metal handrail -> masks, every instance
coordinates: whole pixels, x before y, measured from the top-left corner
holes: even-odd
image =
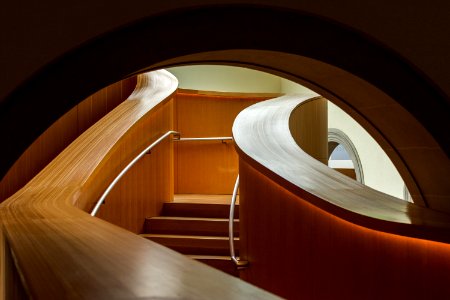
[[[249,262],[247,261],[240,260],[235,256],[234,241],[234,213],[237,196],[237,194],[239,186],[239,176],[238,174],[233,191],[230,207],[229,226],[229,233],[230,255],[232,261],[233,261],[238,268],[243,268],[248,266]]]
[[[179,138],[180,134],[179,132],[175,131],[168,131],[163,135],[146,148],[129,163],[117,176],[108,187],[99,199],[91,213],[91,216],[95,216],[101,205],[102,204],[104,203],[105,199],[115,185],[123,176],[134,164],[154,147],[160,143],[163,140],[169,136],[173,134],[174,136]]]
[[[186,141],[212,141],[219,140],[223,142],[221,143],[226,143],[223,141],[232,140],[234,139],[231,137],[204,137],[196,138],[190,137],[192,138],[180,138],[175,141],[179,141],[177,142]]]

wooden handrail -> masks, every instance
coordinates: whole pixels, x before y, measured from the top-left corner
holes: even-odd
[[[450,243],[450,215],[422,207],[399,199],[380,192],[359,183],[331,169],[312,158],[299,148],[291,135],[289,125],[289,119],[293,110],[298,106],[317,97],[313,95],[302,95],[284,96],[274,99],[258,103],[246,109],[239,114],[233,126],[233,135],[239,156],[259,171],[285,188],[320,208],[347,221],[369,228],[385,232],[443,242]]]
[[[0,237],[1,277],[0,294],[3,298],[12,299],[25,294],[34,299],[89,299],[196,298],[213,298],[220,295],[226,298],[241,299],[253,298],[264,299],[274,298],[270,294],[140,237],[97,218],[91,217],[88,213],[108,184],[133,157],[161,133],[143,134],[144,138],[137,143],[130,143],[139,131],[146,118],[151,118],[153,112],[169,98],[176,89],[177,80],[165,70],[139,75],[137,88],[129,98],[78,138],[21,190],[0,205]]]

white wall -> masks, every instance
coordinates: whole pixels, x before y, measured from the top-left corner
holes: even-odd
[[[396,169],[388,157],[375,140],[353,119],[333,103],[329,102],[328,109],[328,124],[329,128],[337,128],[344,132],[350,139],[358,152],[361,162],[364,175],[365,184],[375,189],[399,198],[403,198],[404,183]]]
[[[178,67],[167,69],[179,79],[179,88],[210,91],[268,93],[291,93],[312,92],[312,91],[300,85],[285,79],[265,73],[248,69],[225,66],[190,66],[186,67]],[[328,111],[328,127],[339,129],[345,133],[353,143],[359,155],[361,162],[364,175],[365,184],[375,189],[399,198],[403,198],[403,192],[404,184],[402,179],[390,160],[381,148],[371,136],[355,121],[337,106],[329,102]]]
[[[317,95],[319,95],[318,94],[305,87],[301,85],[286,79],[282,78],[280,78],[281,83],[280,86],[280,92],[283,93],[287,94],[300,93],[306,92],[313,93]]]
[[[244,68],[237,67],[223,66],[201,65],[203,66],[175,67],[166,69],[176,76],[179,81],[179,88],[209,91],[232,92],[275,93],[279,93],[281,83],[279,77],[266,73]]]

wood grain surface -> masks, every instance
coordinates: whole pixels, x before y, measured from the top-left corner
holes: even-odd
[[[316,97],[307,94],[303,95],[285,96],[272,100],[265,101],[254,105],[241,112],[236,119],[233,128],[233,135],[239,155],[256,168],[289,190],[300,195],[307,196],[307,200],[333,214],[360,225],[383,231],[446,242],[450,242],[450,215],[424,208],[377,191],[355,181],[329,168],[307,155],[296,143],[291,135],[289,127],[289,118],[291,113],[298,105]]]
[[[304,85],[339,106],[362,126],[377,142],[386,153],[402,177],[415,203],[426,207],[445,212],[450,212],[450,159],[438,142],[426,128],[425,122],[419,120],[419,115],[424,116],[421,112],[430,109],[428,101],[434,98],[427,92],[421,96],[417,93],[406,97],[406,88],[400,88],[396,98],[386,90],[379,89],[376,83],[363,80],[359,77],[340,68],[309,57],[276,51],[234,49],[236,50],[217,51],[188,55],[161,62],[156,66],[175,65],[180,65],[204,61],[213,62],[240,62],[243,67],[247,63],[259,70],[275,74]],[[437,109],[430,113],[430,119],[433,124],[437,124],[438,132],[448,132],[442,129],[450,123],[443,121],[448,119],[448,109]],[[415,103],[418,112],[414,115],[403,104]],[[404,82],[395,77],[390,82],[395,89]],[[376,79],[386,78],[385,74],[377,73]],[[405,102],[399,105],[398,98],[405,97]],[[443,113],[447,115],[437,118],[436,114]],[[373,61],[367,56],[366,63]],[[351,46],[347,51],[354,51]],[[279,73],[273,70],[284,70]],[[416,96],[415,102],[410,101]]]
[[[241,278],[287,299],[345,299],[349,300],[404,299],[414,300],[431,299],[448,299],[450,295],[450,245],[443,243],[391,234],[361,226],[334,215],[309,202],[307,196],[295,194],[275,182],[244,161],[240,163],[241,194],[240,213],[240,257],[250,262],[250,268],[241,271]]]
[[[445,214],[418,206],[371,189],[331,169],[307,155],[297,145],[289,132],[289,117],[293,110],[314,97],[309,94],[283,97],[258,103],[241,112],[233,125],[233,134],[240,158],[240,258],[250,261],[250,267],[241,273],[243,279],[288,299],[446,299],[450,297],[450,216]]]
[[[131,94],[136,85],[136,77],[131,77],[113,84],[95,93],[84,100],[60,118],[41,135],[36,140],[21,156],[10,169],[0,182],[0,202],[6,199],[15,193],[37,174],[53,159],[83,132],[122,102]]]
[[[328,120],[327,99],[321,97],[317,97],[313,100],[307,102],[293,110],[289,119],[289,126],[291,134],[297,144],[301,147],[303,151],[328,166]]]
[[[200,141],[175,142],[175,193],[184,194],[192,193],[197,194],[231,194],[238,172],[238,158],[232,141]],[[182,137],[214,137],[231,136],[231,130],[233,122],[238,113],[245,108],[260,101],[267,99],[276,94],[230,93],[210,92],[187,90],[179,90],[176,95],[176,102],[175,129],[181,133]]]
[[[164,70],[139,76],[137,88],[128,99],[86,131],[22,189],[0,205],[0,234],[2,285],[1,296],[17,294],[16,290],[26,291],[29,297],[36,299],[152,299],[170,298],[211,299],[217,296],[230,299],[273,298],[270,294],[218,271],[210,268],[104,221],[87,214],[108,184],[119,171],[126,164],[150,142],[160,136],[160,132],[147,133],[146,138],[130,147],[122,147],[135,140],[134,135],[146,117],[151,117],[153,109],[165,103],[176,89],[176,79]],[[15,280],[5,281],[5,276],[14,273],[13,267],[21,277],[22,288]],[[8,263],[8,252],[14,257],[14,264]]]
[[[146,217],[159,216],[164,202],[170,202],[173,198],[173,191],[174,187],[173,182],[174,175],[173,174],[174,167],[173,162],[173,146],[172,136],[164,140],[136,163],[113,188],[98,212],[96,216],[109,222],[136,233],[142,233]],[[139,124],[139,128],[131,139],[130,142],[122,145],[121,152],[128,152],[128,149],[134,147],[133,144],[146,139],[146,136],[150,135],[155,132],[161,135],[166,132],[172,130],[173,126],[173,99],[169,99],[159,105],[152,110],[152,115]]]

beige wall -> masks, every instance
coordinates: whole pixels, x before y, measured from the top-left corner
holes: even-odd
[[[347,135],[353,143],[359,155],[361,162],[364,175],[364,183],[368,186],[388,194],[399,198],[403,198],[403,193],[404,183],[397,170],[391,161],[375,140],[353,119],[347,114],[333,103],[329,102],[328,109],[328,122],[329,128],[334,128],[339,129]]]
[[[225,66],[201,65],[189,67],[180,67],[168,68],[167,70],[176,76],[179,81],[179,87],[181,88],[208,91],[233,92],[247,92],[268,93],[280,91],[281,85],[279,77],[269,74],[245,68]]]
[[[281,87],[280,92],[283,93],[287,94],[298,93],[307,92],[312,93],[316,93],[301,85],[291,81],[283,78],[279,78],[280,82],[281,82],[280,87]]]

